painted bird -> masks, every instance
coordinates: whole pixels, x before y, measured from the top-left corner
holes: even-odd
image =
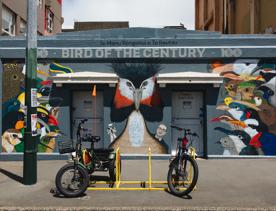
[[[134,108],[129,110],[130,112],[127,118],[127,125],[123,133],[112,143],[112,147],[118,147],[126,152],[147,153],[148,147],[151,146],[153,153],[166,153],[166,148],[149,133],[145,123],[145,119],[141,112],[140,107],[143,106],[149,109],[153,108],[161,104],[159,93],[156,86],[156,78],[157,77],[153,76],[142,81],[138,89],[129,79],[120,78],[115,92],[114,101],[114,105],[115,109]]]
[[[276,90],[276,77],[273,77],[273,78],[266,83],[265,83],[258,88],[259,91],[260,89],[263,93],[263,98],[267,100],[269,104],[273,106],[274,107],[276,107],[276,94],[275,96]]]
[[[229,138],[233,141],[235,148],[235,149],[239,155],[257,155],[258,153],[255,148],[249,145],[251,138],[245,131],[239,130],[229,130],[224,128],[218,127],[215,128],[215,129],[228,135]]]

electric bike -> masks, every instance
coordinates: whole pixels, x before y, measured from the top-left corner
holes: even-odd
[[[195,159],[196,157],[195,148],[192,147],[192,142],[194,137],[198,137],[197,133],[191,133],[190,129],[181,128],[177,126],[172,125],[171,127],[179,131],[179,137],[177,141],[176,157],[171,161],[168,172],[167,179],[169,189],[171,193],[177,196],[183,196],[189,194],[194,188],[197,182],[198,178],[198,167],[197,163]],[[189,141],[190,141],[190,145],[188,146]],[[182,132],[184,133],[182,137]]]
[[[82,195],[86,190],[89,184],[90,180],[90,176],[96,171],[109,171],[110,180],[115,182],[116,178],[116,154],[115,150],[111,148],[103,149],[95,149],[94,146],[95,143],[100,141],[100,136],[93,136],[90,134],[85,134],[86,129],[83,126],[87,119],[82,119],[78,125],[77,132],[77,139],[75,144],[73,140],[63,141],[59,142],[59,150],[60,154],[72,153],[72,162],[64,166],[58,171],[55,179],[57,191],[64,195],[66,197],[76,197]],[[84,148],[83,150],[82,143],[87,142],[91,144],[90,148]]]

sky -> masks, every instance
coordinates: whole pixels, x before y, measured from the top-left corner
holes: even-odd
[[[73,28],[74,21],[129,21],[130,27],[159,27],[180,25],[180,23],[184,24],[187,29],[194,29],[195,10],[194,5],[194,0],[63,0],[63,6],[62,10],[64,19],[63,28]]]

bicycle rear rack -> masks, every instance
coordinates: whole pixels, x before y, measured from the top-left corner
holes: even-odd
[[[131,180],[127,181],[121,180],[121,176],[120,171],[121,173],[120,158],[120,150],[121,149],[117,148],[116,153],[116,180],[115,182],[103,181],[99,181],[93,182],[93,185],[100,184],[106,184],[113,187],[91,187],[91,186],[86,189],[91,190],[134,190],[132,191],[141,190],[150,190],[148,191],[155,190],[168,190],[168,187],[155,187],[155,185],[167,185],[167,181],[158,181],[152,180],[152,158],[151,149],[149,146],[148,153],[148,180],[146,181],[139,181]],[[124,184],[129,185],[129,184],[138,185],[140,184],[141,187],[122,187],[120,186]],[[196,155],[195,151],[193,148],[191,151],[191,156],[195,159]],[[191,183],[192,179],[193,178],[189,178],[189,181],[185,183]],[[192,167],[190,167],[189,171],[192,171]],[[195,186],[194,191],[196,188]]]

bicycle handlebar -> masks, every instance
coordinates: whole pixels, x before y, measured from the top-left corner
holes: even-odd
[[[175,125],[171,125],[171,128],[177,129],[179,131],[184,131],[185,133],[185,135],[190,135],[196,137],[200,138],[199,137],[198,134],[194,132],[195,133],[191,133],[191,130],[189,129],[182,128]]]

